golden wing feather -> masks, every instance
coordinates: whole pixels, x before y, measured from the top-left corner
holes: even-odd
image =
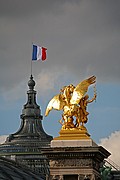
[[[54,96],[50,101],[48,104],[48,105],[45,112],[45,116],[48,116],[49,112],[53,109],[58,110],[62,110],[65,104],[65,100],[64,102],[63,98],[61,94],[57,94],[59,95]]]
[[[96,77],[95,76],[91,76],[90,78],[84,80],[77,85],[73,92],[70,102],[72,104],[77,104],[81,101],[80,100],[85,94],[88,90],[88,88],[90,85],[95,83],[96,81]]]

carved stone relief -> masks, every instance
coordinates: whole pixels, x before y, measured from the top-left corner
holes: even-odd
[[[90,159],[59,159],[57,160],[51,160],[50,163],[50,167],[74,167],[72,166],[76,167],[80,167],[87,166],[91,167],[92,165],[92,160]]]

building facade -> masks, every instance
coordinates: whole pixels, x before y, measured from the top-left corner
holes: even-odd
[[[29,90],[27,92],[27,103],[24,105],[21,116],[21,124],[19,130],[15,133],[8,136],[4,144],[0,145],[0,156],[3,156],[7,158],[12,159],[21,164],[25,165],[30,168],[34,171],[40,174],[49,175],[49,165],[46,156],[44,156],[41,152],[41,148],[49,147],[50,145],[50,141],[52,140],[52,136],[46,134],[42,126],[42,118],[40,106],[36,104],[36,91],[34,90],[35,82],[32,75],[31,75],[29,80],[28,83]]]

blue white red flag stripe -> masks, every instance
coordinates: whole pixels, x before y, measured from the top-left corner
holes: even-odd
[[[32,59],[33,61],[42,60],[42,61],[46,60],[46,51],[47,49],[46,48],[35,45],[33,45]]]

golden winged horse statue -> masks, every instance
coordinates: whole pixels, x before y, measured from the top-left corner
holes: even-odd
[[[60,90],[60,94],[58,94],[51,99],[46,109],[45,116],[48,116],[49,112],[53,109],[58,110],[63,110],[62,119],[59,121],[62,125],[62,129],[80,128],[82,124],[83,127],[87,120],[88,120],[87,115],[90,114],[86,111],[87,105],[87,104],[93,102],[96,98],[96,90],[94,86],[94,95],[92,99],[90,101],[88,94],[86,94],[90,85],[95,83],[96,81],[96,77],[94,76],[92,76],[87,79],[86,79],[81,82],[75,87],[75,86],[71,84],[67,86],[65,86]],[[74,118],[75,116],[75,120]]]

